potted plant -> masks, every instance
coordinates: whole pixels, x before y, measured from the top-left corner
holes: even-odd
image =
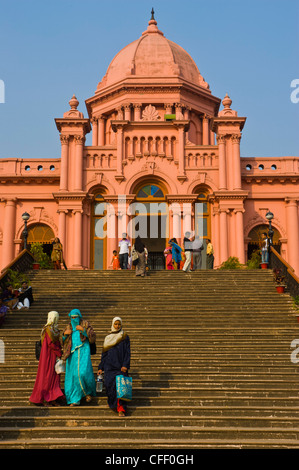
[[[276,284],[276,286],[275,286],[278,293],[282,293],[285,292],[285,288],[286,286],[284,282],[285,278],[285,276],[283,276],[282,271],[281,269],[275,268],[273,271],[274,280]]]
[[[35,261],[34,262],[32,266],[33,269],[41,269],[39,268],[46,269],[50,269],[50,266],[51,268],[49,256],[43,251],[43,247],[41,243],[36,242],[36,243],[31,244],[30,249],[30,250],[33,255]]]

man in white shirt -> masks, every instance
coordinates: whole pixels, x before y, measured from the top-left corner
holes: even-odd
[[[123,232],[122,237],[123,237],[119,242],[119,260],[121,269],[128,269],[128,259],[130,255],[131,248],[131,244],[129,240],[127,238],[127,234]]]

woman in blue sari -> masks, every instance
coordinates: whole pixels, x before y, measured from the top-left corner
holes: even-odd
[[[104,376],[106,392],[108,399],[108,404],[111,409],[116,410],[121,417],[126,415],[126,401],[117,398],[116,387],[116,376],[121,375],[128,376],[128,370],[130,367],[130,340],[128,335],[123,331],[122,324],[122,319],[119,317],[115,317],[112,322],[111,332],[105,338],[102,353],[101,362],[98,368],[98,374],[102,374],[104,371]]]
[[[172,250],[172,258],[175,264],[175,268],[179,270],[180,268],[180,263],[182,259],[181,252],[182,252],[182,248],[177,244],[177,240],[174,238],[172,238],[169,242],[170,245]]]
[[[71,321],[64,332],[63,337],[63,358],[66,362],[65,383],[64,390],[67,402],[72,406],[79,405],[82,398],[85,397],[87,402],[92,401],[92,396],[96,396],[96,385],[92,365],[90,351],[90,343],[94,343],[96,338],[95,332],[89,323],[82,319],[81,313],[78,309],[74,309],[69,314]]]

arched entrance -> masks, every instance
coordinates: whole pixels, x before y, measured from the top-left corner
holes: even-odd
[[[262,233],[264,232],[268,233],[269,227],[267,224],[263,224],[255,227],[251,230],[248,236],[250,240],[248,244],[248,261],[251,257],[253,252],[261,248],[262,244]],[[280,249],[281,245],[279,240],[281,236],[277,229],[276,229],[272,227],[273,231],[274,231],[273,240],[273,246],[278,253],[280,253]]]
[[[36,224],[28,227],[28,236],[27,241],[28,247],[30,250],[30,245],[34,243],[41,243],[43,246],[43,250],[46,254],[50,256],[52,251],[52,240],[55,236],[53,230],[48,225],[44,224]]]
[[[194,217],[195,215],[194,228],[195,236],[197,236],[202,240],[203,244],[203,250],[201,253],[201,269],[206,269],[206,251],[207,247],[206,240],[211,238],[211,232],[210,209],[210,204],[208,200],[208,191],[204,189],[198,189],[197,193],[198,193],[197,199],[194,206]]]
[[[148,265],[151,270],[161,270],[165,268],[164,250],[166,245],[166,240],[168,237],[168,216],[167,203],[165,198],[166,190],[160,183],[150,181],[139,185],[135,190],[136,198],[136,202],[134,205],[135,213],[134,224],[132,228],[132,238],[134,239],[139,235],[147,248],[149,253],[148,260]]]

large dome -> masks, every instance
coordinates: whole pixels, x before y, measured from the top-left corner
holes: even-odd
[[[122,49],[114,58],[110,64],[102,81],[98,84],[97,91],[102,91],[102,89],[113,85],[126,79],[139,78],[179,78],[205,88],[210,88],[204,80],[199,71],[195,63],[188,53],[181,47],[175,43],[165,38],[163,33],[158,29],[156,19],[152,18],[149,22],[147,30],[143,32],[142,36]]]

